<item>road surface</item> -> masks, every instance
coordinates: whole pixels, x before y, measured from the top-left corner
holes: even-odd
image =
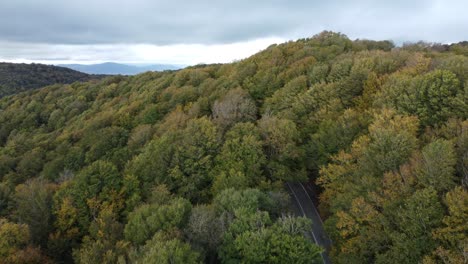
[[[325,232],[323,227],[323,223],[312,199],[313,198],[312,189],[310,186],[305,186],[301,183],[287,183],[287,189],[291,196],[293,202],[294,210],[295,214],[299,216],[304,216],[312,220],[313,224],[312,227],[312,231],[309,236],[314,242],[326,250],[321,254],[323,263],[327,264],[331,263],[329,258],[327,252],[330,249],[331,243]]]

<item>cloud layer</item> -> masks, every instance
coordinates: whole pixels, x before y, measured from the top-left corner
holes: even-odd
[[[95,44],[73,45],[45,44],[16,43],[0,42],[1,52],[0,57],[0,61],[4,61],[20,63],[29,63],[34,62],[38,63],[53,64],[81,63],[86,64],[107,62],[109,61],[127,63],[145,63],[147,64],[156,63],[186,65],[193,65],[203,63],[226,63],[247,57],[265,48],[274,43],[280,43],[285,41],[283,39],[275,38],[265,38],[256,40],[229,44],[212,44],[208,45],[200,44],[183,44],[163,45],[141,44]]]
[[[311,36],[325,29],[342,32],[353,38],[390,39],[398,42],[423,40],[437,42],[455,42],[468,39],[468,17],[465,13],[468,8],[468,2],[464,0],[405,0],[384,1],[362,0],[348,1],[330,0],[326,1],[306,0],[249,0],[225,1],[200,0],[196,1],[182,0],[161,1],[157,0],[2,0],[0,7],[0,59],[10,58],[16,53],[16,58],[32,56],[40,45],[58,46],[79,49],[79,47],[107,48],[112,45],[111,49],[124,46],[133,48],[143,44],[155,47],[202,45],[207,48],[214,45],[241,43],[261,39],[273,38],[286,40]],[[128,53],[132,53],[131,49],[126,48]],[[13,44],[17,49],[10,49]]]

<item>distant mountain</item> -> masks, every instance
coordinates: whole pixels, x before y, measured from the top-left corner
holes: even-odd
[[[0,62],[0,98],[4,96],[13,94],[54,84],[66,84],[78,81],[88,81],[92,79],[99,79],[105,76],[92,75],[77,71],[68,68],[41,64],[20,64]]]
[[[62,64],[58,66],[65,67],[82,72],[90,74],[110,74],[114,75],[116,74],[129,75],[133,75],[149,71],[177,70],[185,67],[180,65],[163,64],[145,65],[147,66],[132,65],[116,63],[108,62],[107,63],[95,64],[88,65],[80,64]]]

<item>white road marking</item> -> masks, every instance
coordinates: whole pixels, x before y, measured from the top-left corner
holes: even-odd
[[[289,184],[290,183],[287,183],[288,187],[291,191],[304,216],[307,218],[307,217],[299,200],[296,195],[294,191]],[[310,232],[312,235],[315,242],[315,244],[319,245],[315,236],[312,230]],[[325,261],[324,256],[322,251],[320,254],[322,258],[323,263],[325,264]]]
[[[322,220],[320,216],[320,215],[314,205],[313,208],[315,212],[318,217],[320,222],[321,222],[322,226],[324,225]],[[304,187],[302,183],[299,183],[304,190],[304,191],[308,197],[311,201],[313,204],[313,201],[308,193]]]

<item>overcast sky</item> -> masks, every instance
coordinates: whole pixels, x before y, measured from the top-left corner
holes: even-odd
[[[107,61],[143,63],[162,63],[185,64],[228,62],[247,57],[271,44],[312,36],[323,30],[331,30],[343,33],[353,39],[362,38],[381,40],[388,39],[397,43],[421,40],[446,43],[468,40],[468,0],[401,0],[383,1],[361,0],[349,1],[327,0],[269,0],[189,0],[0,0],[0,61],[56,63],[91,63]]]

